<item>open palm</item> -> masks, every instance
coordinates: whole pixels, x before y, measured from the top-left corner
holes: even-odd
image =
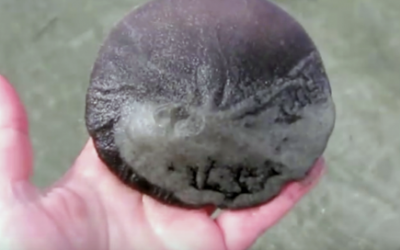
[[[99,159],[90,140],[74,164],[65,176],[51,187],[43,191],[36,188],[29,181],[32,170],[32,151],[28,131],[28,123],[24,109],[15,91],[5,78],[0,76],[0,250],[120,250],[124,249],[137,250],[245,250],[265,231],[281,219],[315,184],[323,172],[323,160],[319,161],[306,179],[301,182],[289,184],[279,196],[269,203],[259,207],[240,211],[224,211],[216,218],[210,218],[214,208],[195,210],[183,209],[164,205],[121,184]]]

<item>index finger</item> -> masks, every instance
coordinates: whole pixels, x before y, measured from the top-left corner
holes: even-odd
[[[28,131],[28,122],[25,110],[15,90],[9,82],[4,77],[0,75],[0,183],[5,184],[15,182],[21,180],[26,180],[30,177],[32,170],[32,151]]]

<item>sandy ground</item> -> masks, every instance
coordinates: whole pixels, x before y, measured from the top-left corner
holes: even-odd
[[[400,152],[400,97],[400,0],[278,0],[279,4],[296,17],[308,31],[320,49],[330,78],[337,108],[337,121],[335,130],[325,155],[330,168],[320,185],[277,226],[268,232],[253,246],[255,250],[400,250],[400,168],[399,164]],[[47,185],[63,174],[74,160],[87,138],[83,120],[84,96],[88,82],[90,70],[100,44],[112,25],[134,6],[144,1],[132,0],[0,0],[0,72],[8,77],[15,84],[28,108],[35,154],[35,182],[41,186]]]

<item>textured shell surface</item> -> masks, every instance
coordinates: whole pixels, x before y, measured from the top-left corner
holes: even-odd
[[[320,55],[314,43],[299,23],[275,4],[264,0],[154,0],[136,8],[124,17],[111,31],[100,50],[92,71],[86,102],[86,124],[100,158],[123,183],[164,203],[186,207],[199,207],[212,204],[220,208],[238,209],[255,206],[266,202],[275,197],[288,182],[302,179],[325,150],[335,122],[335,107],[332,99],[329,81]]]

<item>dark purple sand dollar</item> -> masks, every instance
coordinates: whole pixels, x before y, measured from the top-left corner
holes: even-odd
[[[303,178],[323,152],[334,127],[335,113],[329,82],[319,53],[314,44],[301,25],[276,5],[264,0],[155,0],[136,8],[114,27],[101,48],[93,69],[90,86],[87,93],[86,124],[100,158],[122,182],[165,203],[193,208],[211,204],[221,208],[239,209],[259,205],[275,197],[286,183]]]

